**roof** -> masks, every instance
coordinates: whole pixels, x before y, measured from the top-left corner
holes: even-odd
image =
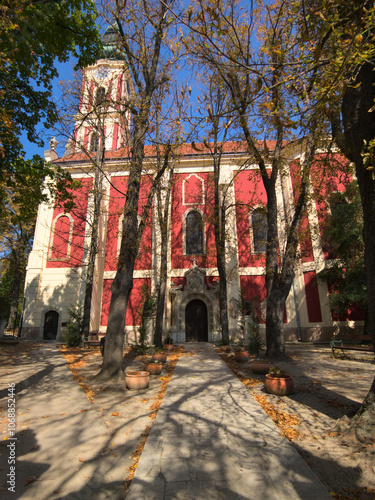
[[[181,145],[178,149],[177,154],[180,156],[202,156],[212,154],[212,150],[213,144],[201,143],[195,144],[194,141],[191,143]],[[242,141],[237,142],[224,142],[223,149],[224,154],[244,154],[248,153],[248,148],[246,142]],[[114,150],[108,150],[104,153],[107,160],[128,159],[131,157],[131,147],[127,146]],[[83,152],[71,154],[57,160],[58,163],[80,161],[87,161],[88,159],[87,153]],[[155,157],[157,153],[156,146],[152,145],[145,145],[145,157],[150,158]],[[267,141],[266,143],[267,147],[270,151],[274,150],[277,141]],[[264,149],[264,143],[259,143],[258,146]]]

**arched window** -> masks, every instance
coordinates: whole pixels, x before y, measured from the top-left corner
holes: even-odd
[[[104,87],[99,87],[96,92],[95,99],[95,106],[102,106],[106,104],[106,91]]]
[[[250,215],[250,226],[252,245],[252,249],[253,253],[265,253],[267,248],[267,215],[264,208],[256,208]]]
[[[193,210],[187,213],[185,220],[185,243],[186,255],[202,255],[204,252],[204,223],[202,214],[197,210]]]
[[[66,261],[70,259],[71,248],[73,233],[73,228],[74,222],[73,217],[69,214],[63,214],[65,213],[57,215],[53,222],[51,234],[51,242],[49,250],[49,260],[58,261]]]
[[[90,150],[91,152],[95,152],[98,151],[99,145],[99,134],[95,132],[93,132],[90,139]]]

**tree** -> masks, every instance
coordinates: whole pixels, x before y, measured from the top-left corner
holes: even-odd
[[[326,226],[323,233],[323,242],[330,251],[334,259],[333,264],[319,273],[318,278],[325,280],[331,285],[329,301],[332,308],[338,315],[350,314],[351,310],[360,306],[367,313],[367,298],[366,277],[364,265],[363,220],[362,207],[357,182],[352,182],[346,189],[344,193],[335,193],[334,209],[331,215],[327,217]],[[365,332],[367,329],[365,323]]]
[[[36,169],[30,169],[31,160],[26,162],[19,160],[17,168],[23,180],[17,183],[17,179],[9,179],[8,186],[4,187],[3,210],[1,214],[0,243],[0,252],[2,259],[0,272],[2,289],[4,294],[3,300],[7,305],[2,312],[2,316],[8,319],[8,329],[15,329],[20,299],[22,293],[28,255],[32,247],[37,210],[40,202],[48,200],[48,184],[44,178],[45,172],[44,168]]]
[[[340,150],[354,165],[360,193],[363,211],[363,231],[368,310],[368,329],[372,336],[372,342],[375,347],[375,237],[373,229],[375,222],[375,121],[372,115],[375,97],[375,47],[374,43],[375,25],[374,19],[375,9],[374,2],[370,0],[361,2],[340,2],[334,3],[324,0],[318,2],[305,0],[300,6],[299,11],[300,20],[299,29],[301,40],[314,46],[314,57],[305,63],[310,76],[310,85],[319,87],[319,107],[324,108],[331,122],[332,134]],[[349,433],[358,440],[373,442],[375,435],[373,423],[375,416],[375,378],[369,392],[352,422]]]
[[[126,65],[132,76],[134,87],[134,94],[126,106],[132,117],[131,140],[129,164],[129,172],[123,222],[123,229],[117,271],[111,289],[111,296],[103,364],[98,376],[103,379],[123,375],[122,364],[124,333],[127,305],[130,292],[132,288],[134,266],[147,214],[152,200],[150,196],[143,212],[142,221],[138,225],[138,210],[140,186],[145,154],[144,147],[147,134],[149,130],[153,95],[156,90],[163,87],[169,80],[173,61],[164,56],[165,46],[168,34],[174,24],[168,15],[168,9],[174,2],[165,3],[154,0],[140,2],[134,0],[123,4],[118,2],[112,7],[103,6],[103,15],[109,19],[111,24],[117,27],[120,34],[120,48],[124,51]],[[158,172],[156,176],[161,176],[163,172]],[[153,185],[155,189],[155,177]]]
[[[0,204],[4,203],[6,196],[4,189],[15,177],[17,182],[22,181],[26,166],[30,169],[43,169],[43,162],[37,157],[23,164],[22,170],[20,160],[24,155],[20,138],[21,132],[25,131],[29,141],[42,147],[44,140],[38,135],[38,126],[42,120],[46,127],[51,127],[57,119],[55,102],[51,99],[52,91],[52,81],[58,74],[54,61],[65,62],[72,55],[77,58],[77,66],[83,67],[95,59],[98,53],[100,41],[99,33],[95,24],[96,14],[94,0],[63,0],[59,2],[52,0],[0,0],[1,13],[0,30],[1,34],[0,53]],[[43,172],[45,176],[51,174],[50,170]]]
[[[215,3],[203,0],[198,0],[189,8],[185,22],[191,33],[186,45],[192,54],[209,70],[217,72],[220,82],[227,90],[248,150],[249,160],[258,165],[260,176],[267,194],[267,236],[266,267],[267,311],[266,322],[267,356],[274,358],[283,358],[285,354],[283,330],[283,313],[285,303],[295,276],[295,267],[298,256],[299,228],[309,194],[309,171],[314,161],[317,147],[322,145],[326,123],[323,113],[312,112],[312,102],[316,101],[315,88],[309,88],[307,78],[302,72],[301,51],[309,49],[301,47],[296,51],[297,41],[294,23],[290,21],[293,6],[285,1],[272,4],[254,3],[247,9],[239,2],[229,2],[223,1]],[[294,155],[300,152],[299,191],[294,206],[288,214],[278,214],[277,187],[282,180],[285,165],[288,161],[288,152]],[[280,255],[277,225],[279,215],[286,219],[286,239],[280,243]],[[270,139],[275,144],[272,151],[267,144]],[[291,146],[286,147],[286,140],[293,141]]]

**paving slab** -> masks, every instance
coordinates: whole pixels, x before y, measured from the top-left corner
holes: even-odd
[[[6,439],[0,443],[0,496],[2,500],[43,500],[58,499],[81,500],[122,500],[125,494],[125,480],[130,472],[125,468],[133,463],[132,455],[139,443],[140,436],[150,422],[148,405],[138,406],[133,401],[137,399],[149,398],[151,403],[158,392],[161,382],[153,379],[144,397],[139,391],[127,391],[120,385],[118,393],[111,394],[108,403],[98,397],[99,402],[92,404],[76,381],[65,359],[54,344],[39,345],[30,352],[21,353],[14,362],[10,360],[2,371],[0,395],[4,419],[6,414],[8,383],[16,383],[16,477],[16,493],[9,491],[6,481],[9,470],[7,445],[10,441]],[[2,420],[2,432],[7,432],[7,421]],[[131,403],[132,412],[127,411]],[[117,417],[110,417],[113,411]]]
[[[125,500],[213,500],[290,499],[329,500],[331,496],[303,459],[288,441],[280,435],[279,430],[254,399],[250,393],[230,370],[209,344],[184,344],[185,350],[191,350],[195,355],[180,358],[143,451],[130,488]]]

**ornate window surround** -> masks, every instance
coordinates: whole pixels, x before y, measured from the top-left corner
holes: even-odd
[[[62,213],[57,215],[53,221],[51,230],[52,240],[50,244],[48,255],[48,261],[69,261],[71,254],[71,249],[73,234],[74,218],[68,213]],[[66,217],[69,219],[70,223],[67,252],[66,256],[61,258],[54,258],[52,257],[54,238],[55,240],[55,228],[57,221],[62,217]]]
[[[199,255],[206,255],[206,226],[205,215],[201,209],[194,207],[196,208],[191,208],[187,210],[186,211],[183,216],[182,232],[183,238],[183,255],[185,256],[189,255],[190,256],[194,254],[187,254],[186,251],[186,220],[188,215],[192,212],[198,212],[200,215],[202,219],[202,223],[203,243],[203,250],[202,254],[196,254]]]
[[[186,178],[182,181],[182,204],[185,206],[201,204],[203,205],[204,203],[205,189],[205,182],[203,178],[198,175],[194,173],[192,173]],[[202,184],[202,199],[200,202],[188,203],[185,200],[185,185],[189,180],[193,176],[200,180]]]

